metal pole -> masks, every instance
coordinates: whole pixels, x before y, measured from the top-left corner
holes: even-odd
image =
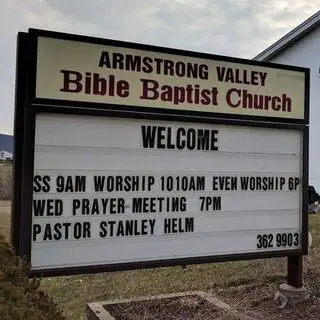
[[[297,288],[301,288],[303,285],[303,275],[302,277],[303,271],[302,256],[300,255],[298,256],[289,256],[287,262],[287,283],[291,286]]]

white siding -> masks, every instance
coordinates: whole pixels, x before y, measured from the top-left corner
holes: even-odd
[[[319,177],[320,179],[320,167],[319,163],[320,153],[320,142],[319,144],[320,129],[319,125],[320,119],[320,75],[319,71],[320,65],[320,57],[319,53],[320,45],[320,29],[319,27],[290,47],[285,50],[279,55],[270,60],[270,62],[306,67],[310,68],[310,158],[309,162],[310,166],[309,170],[310,184],[320,185],[320,180],[313,181],[312,178]],[[317,188],[318,192],[319,188]]]

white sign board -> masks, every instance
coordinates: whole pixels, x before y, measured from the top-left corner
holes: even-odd
[[[170,121],[77,115],[47,114],[38,113],[36,117],[33,194],[31,262],[33,270],[43,269],[128,263],[241,254],[297,249],[301,248],[301,192],[303,135],[301,131],[295,130],[230,125],[191,123]]]

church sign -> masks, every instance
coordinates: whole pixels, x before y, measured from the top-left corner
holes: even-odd
[[[13,219],[13,242],[19,254],[28,256],[31,264],[30,274],[53,275],[96,272],[293,255],[307,253],[308,122],[309,69],[138,44],[30,29],[28,33],[20,33],[18,38],[16,111],[15,116],[16,143]]]

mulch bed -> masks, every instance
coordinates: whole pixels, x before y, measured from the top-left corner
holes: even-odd
[[[141,301],[136,301],[128,303],[123,303],[111,305],[105,305],[104,308],[117,320],[231,320],[236,319],[206,300],[198,296],[194,295],[195,296],[177,297],[156,299]]]
[[[216,289],[213,295],[230,306],[239,313],[239,316],[246,315],[255,320],[315,320],[320,319],[320,273],[316,270],[310,270],[306,276],[306,280],[311,290],[311,298],[305,302],[292,306],[288,305],[282,309],[274,300],[275,293],[278,291],[281,281],[245,284],[226,288]],[[119,303],[120,304],[105,305],[104,308],[117,320],[209,320],[213,319],[218,320],[230,320],[239,319],[198,295],[184,296]]]

